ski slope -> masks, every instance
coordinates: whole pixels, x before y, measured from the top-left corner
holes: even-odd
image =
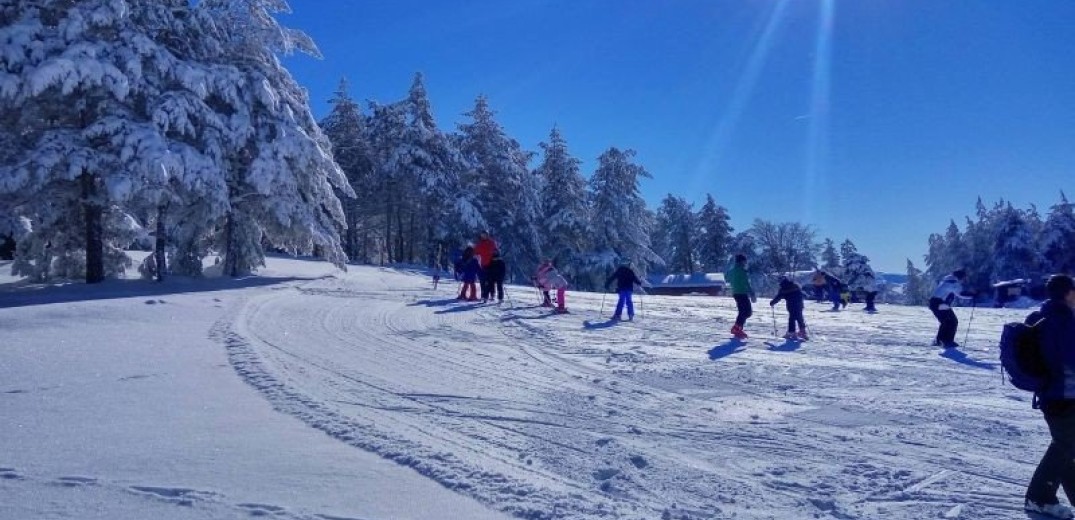
[[[1044,423],[1029,404],[1029,395],[1002,383],[994,345],[1001,326],[1026,311],[976,309],[968,336],[964,336],[971,309],[959,309],[961,350],[945,354],[930,345],[937,324],[926,308],[879,305],[879,314],[865,314],[857,304],[841,312],[827,312],[828,304],[806,304],[812,340],[801,344],[773,338],[773,317],[782,335],[787,313],[760,298],[743,343],[727,339],[735,309],[730,298],[641,296],[635,322],[606,323],[613,297],[568,292],[569,315],[554,315],[539,306],[534,289],[511,286],[504,305],[457,302],[450,281],[434,291],[428,276],[416,271],[354,266],[345,274],[308,261],[272,259],[261,284],[206,280],[199,291],[172,280],[174,295],[132,296],[37,304],[25,289],[0,293],[0,344],[46,345],[62,360],[90,346],[107,360],[75,355],[107,390],[95,398],[71,389],[43,410],[30,389],[51,367],[25,348],[0,348],[0,406],[23,422],[63,431],[47,444],[10,425],[0,427],[0,475],[0,492],[20,497],[41,489],[70,509],[84,500],[137,511],[142,502],[187,513],[200,508],[222,517],[251,511],[283,518],[453,518],[824,519],[1021,518],[1023,487],[1048,441]],[[128,466],[126,450],[104,448],[115,428],[93,422],[117,423],[125,446],[138,445],[150,434],[161,444],[134,450],[167,466],[144,471]],[[103,449],[103,476],[56,458],[55,447],[84,458],[81,448]],[[0,518],[54,518],[25,498],[0,507]],[[363,493],[363,478],[339,476],[389,460],[373,491]],[[290,488],[263,467],[281,458],[296,467]],[[142,424],[166,412],[186,418],[178,429]],[[86,399],[107,415],[87,418],[69,412]],[[114,362],[147,376],[120,384],[123,373]],[[95,379],[67,365],[60,377]],[[56,479],[66,476],[93,480],[69,486]],[[173,393],[176,389],[206,395],[207,401]],[[170,319],[141,317],[167,309]],[[226,438],[213,444],[199,441],[202,436]],[[197,345],[193,361],[181,354]],[[107,494],[125,496],[119,507]],[[237,429],[228,420],[250,423]]]

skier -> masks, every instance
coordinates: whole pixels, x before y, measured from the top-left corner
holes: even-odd
[[[550,264],[549,268],[545,273],[545,280],[544,285],[547,289],[556,291],[556,301],[557,305],[554,312],[562,314],[568,313],[565,304],[565,294],[569,284],[564,276],[554,267]]]
[[[628,321],[633,321],[634,311],[632,297],[633,289],[636,284],[642,286],[643,282],[638,278],[635,272],[631,269],[629,260],[623,259],[618,267],[606,280],[605,285],[606,291],[610,289],[611,282],[616,280],[618,299],[614,314],[611,320],[618,321],[622,319],[622,313],[625,306],[627,311]]]
[[[489,295],[489,299],[492,299],[494,290],[497,298],[498,304],[503,302],[504,296],[504,289],[503,284],[506,274],[506,266],[504,261],[497,250],[492,253],[492,259],[489,265],[485,270],[485,274],[488,280],[490,286]]]
[[[803,314],[804,306],[804,296],[800,286],[786,276],[780,277],[780,285],[778,293],[770,302],[770,306],[773,307],[782,299],[786,301],[786,307],[789,314],[787,332],[783,337],[789,340],[799,339],[804,341],[808,339],[805,322]],[[796,335],[796,324],[798,327],[798,332]]]
[[[828,285],[829,295],[830,300],[833,304],[832,311],[839,311],[842,300],[841,292],[841,288],[844,284],[842,280],[830,273],[826,272],[823,274]]]
[[[543,263],[539,265],[532,279],[532,281],[542,294],[543,296],[543,301],[541,306],[546,307],[552,307],[552,303],[549,291],[547,276],[549,271],[555,269],[554,264],[552,259],[546,259]]]
[[[482,231],[474,246],[474,254],[477,256],[481,270],[479,272],[479,279],[481,287],[481,297],[483,301],[492,298],[492,286],[485,275],[485,271],[489,266],[492,260],[493,253],[498,250],[497,244],[491,237],[488,231]]]
[[[461,260],[460,276],[462,281],[460,294],[458,300],[477,301],[476,292],[476,283],[480,269],[479,261],[475,255],[472,247],[467,247],[464,251]],[[469,297],[467,295],[469,288]]]
[[[1047,283],[1046,288],[1049,298],[1042,306],[1040,311],[1045,319],[1038,324],[1041,353],[1047,366],[1049,384],[1037,397],[1051,436],[1051,442],[1038,465],[1027,488],[1024,505],[1025,511],[1062,519],[1069,519],[1075,516],[1070,508],[1060,504],[1057,498],[1058,487],[1062,485],[1070,503],[1075,503],[1075,465],[1072,461],[1075,454],[1075,373],[1075,280],[1066,275],[1054,275]]]
[[[746,339],[748,336],[743,329],[746,321],[752,314],[752,303],[756,301],[756,296],[751,286],[745,266],[746,262],[746,256],[740,253],[735,256],[734,265],[725,273],[725,277],[731,288],[733,297],[737,307],[737,316],[731,332],[734,337],[740,339]]]
[[[942,278],[929,301],[929,308],[940,323],[933,346],[943,346],[947,348],[954,348],[960,346],[955,341],[958,324],[958,318],[950,306],[955,298],[970,300],[974,296],[973,292],[965,291],[962,285],[962,281],[966,275],[966,271],[961,268]]]
[[[859,288],[865,292],[865,304],[864,311],[872,313],[878,312],[875,306],[875,299],[878,291],[874,273],[871,271],[867,271],[863,276],[863,281]]]

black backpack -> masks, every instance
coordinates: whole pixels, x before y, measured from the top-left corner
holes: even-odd
[[[999,355],[1003,370],[1007,373],[1009,382],[1017,388],[1037,394],[1044,390],[1048,382],[1049,370],[1041,349],[1041,325],[1044,320],[1040,312],[1036,311],[1028,316],[1024,322],[1012,322],[1004,325],[1000,341]]]

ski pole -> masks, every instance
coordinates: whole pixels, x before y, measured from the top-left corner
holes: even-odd
[[[598,317],[603,317],[603,308],[605,303],[605,299],[607,295],[607,292],[602,293],[602,295],[601,304]]]
[[[772,323],[773,325],[774,337],[778,337],[777,334],[777,326],[775,312],[775,306],[771,305]]]
[[[972,309],[965,332],[965,336],[963,346],[965,348],[967,348],[967,342],[972,323],[973,323],[974,312],[976,308],[976,300],[972,300]]]
[[[646,293],[643,288],[640,288],[639,299],[640,314],[643,319],[645,319],[644,301],[643,297]]]

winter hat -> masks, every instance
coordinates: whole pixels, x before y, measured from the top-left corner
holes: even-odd
[[[742,263],[746,261],[746,257],[744,254],[740,253],[735,256],[735,262],[738,263]]]
[[[1052,276],[1045,285],[1050,299],[1059,300],[1063,300],[1069,292],[1075,288],[1075,282],[1072,277],[1064,274],[1058,274]]]
[[[966,273],[965,269],[961,268],[958,269],[954,271],[953,270],[953,274],[956,278],[961,279],[965,278],[966,274]]]

